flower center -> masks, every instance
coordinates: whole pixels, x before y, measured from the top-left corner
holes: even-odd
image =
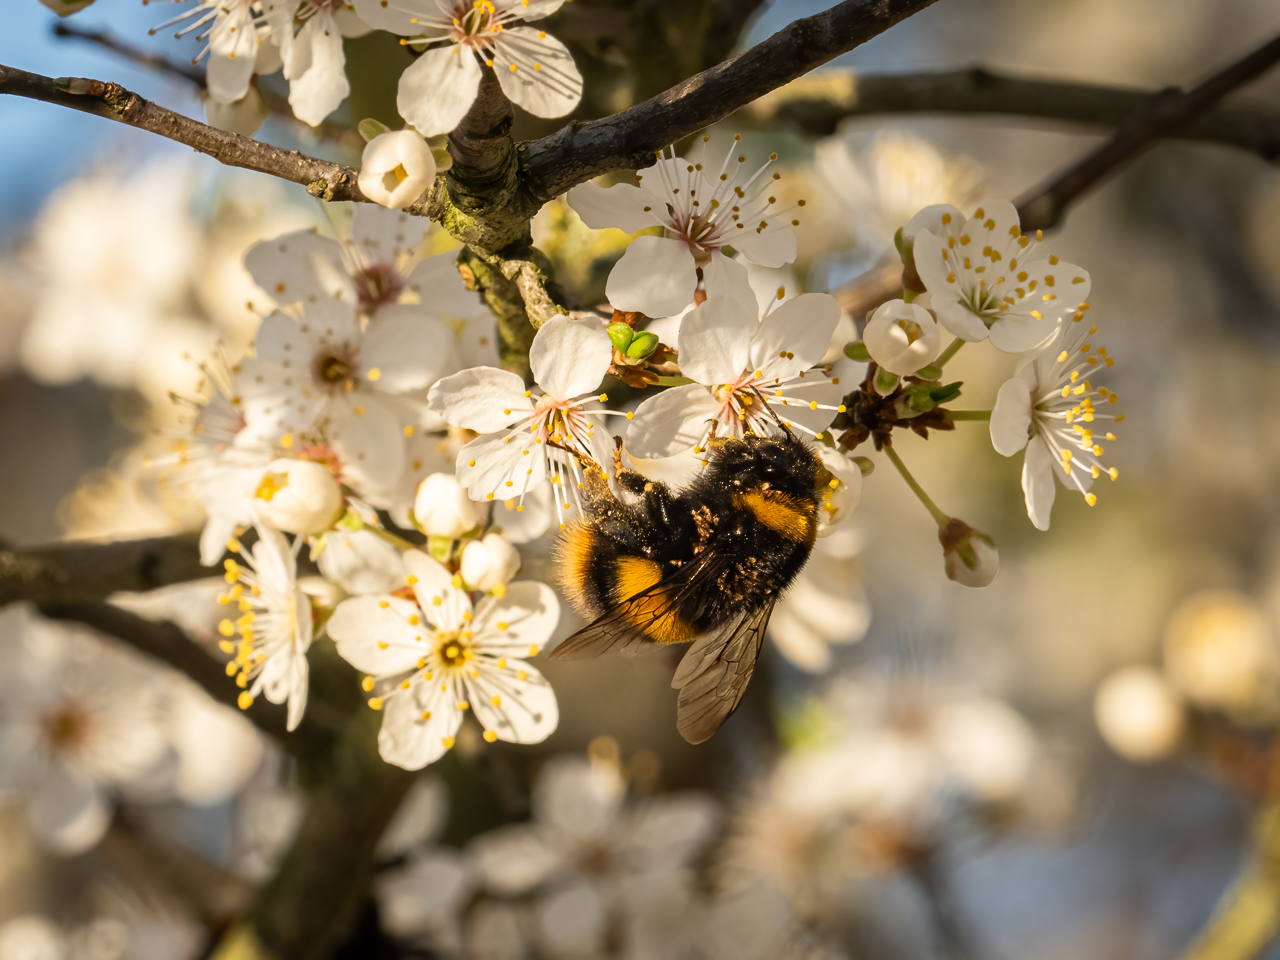
[[[460,668],[473,657],[467,639],[459,631],[439,632],[436,639],[436,653],[443,667],[454,668]]]
[[[453,14],[454,36],[455,42],[466,42],[486,33],[494,33],[501,29],[501,25],[496,23],[497,15],[494,4],[488,0],[476,0],[469,8],[465,3],[457,6]]]
[[[391,263],[376,263],[357,272],[354,281],[360,309],[364,311],[396,303],[405,287],[404,279]],[[404,180],[402,165],[393,172],[400,180]],[[387,183],[388,189],[393,189],[399,183]],[[393,175],[389,173],[384,178]]]
[[[352,362],[350,357],[331,352],[321,353],[317,359],[315,369],[315,377],[321,382],[328,385],[334,385],[341,384],[350,379],[353,368]]]
[[[52,750],[59,753],[66,753],[77,749],[87,740],[91,726],[88,712],[75,703],[68,702],[59,705],[41,718],[41,729]]]
[[[905,332],[909,346],[923,337],[923,331],[919,324],[913,320],[899,319],[894,323]]]

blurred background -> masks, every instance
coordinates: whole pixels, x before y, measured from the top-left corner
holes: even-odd
[[[998,457],[981,422],[896,447],[940,507],[996,538],[1002,570],[992,586],[973,591],[945,580],[933,522],[879,454],[851,524],[820,544],[799,585],[777,612],[761,666],[742,710],[708,746],[691,748],[677,736],[666,657],[545,665],[562,707],[560,730],[538,747],[487,746],[475,731],[422,777],[381,846],[377,882],[347,956],[585,957],[1166,958],[1186,953],[1224,895],[1248,914],[1245,939],[1202,944],[1202,956],[1263,956],[1280,922],[1280,839],[1267,816],[1280,797],[1280,411],[1270,394],[1280,379],[1280,173],[1257,156],[1220,145],[1164,141],[1082,200],[1052,239],[1055,252],[1091,271],[1097,338],[1118,360],[1108,379],[1127,418],[1107,457],[1120,471],[1093,508],[1060,490],[1050,532],[1035,531],[1023,510],[1019,460]],[[200,509],[149,465],[181,395],[195,392],[203,358],[244,354],[267,300],[240,265],[248,246],[290,230],[342,224],[296,186],[224,167],[175,143],[49,105],[5,96],[0,112],[0,538],[10,545],[161,534],[199,527]],[[289,759],[244,720],[156,664],[13,608],[0,615],[6,661],[59,672],[71,689],[109,672],[124,746],[104,746],[100,841],[42,837],[36,813],[59,795],[7,789],[0,812],[0,958],[184,958],[205,955],[285,851],[307,800]],[[824,292],[889,259],[893,231],[924,204],[1017,196],[1097,144],[1100,131],[1018,118],[857,118],[822,140],[790,128],[748,130],[744,143],[779,155],[790,191],[809,200],[792,286]],[[943,0],[824,69],[883,74],[979,65],[1023,75],[1153,89],[1192,82],[1280,31],[1280,6],[1262,0]],[[702,3],[576,1],[550,22],[572,49],[589,88],[579,116],[601,116],[648,96],[828,4],[811,0],[766,2],[735,37],[707,30]],[[111,79],[182,113],[204,117],[196,85],[79,39],[53,35],[59,21],[186,63],[197,46],[148,29],[171,16],[172,4],[103,0],[63,22],[34,0],[10,0],[0,41],[0,62],[38,73]],[[572,300],[594,306],[626,237],[589,231],[558,201],[540,213],[533,230]],[[394,122],[394,85],[406,55],[389,34],[346,41],[353,96],[332,120],[349,128],[366,115]],[[950,363],[968,409],[989,409],[1014,360],[977,344]],[[353,164],[359,147],[273,114],[259,138]],[[16,767],[26,666],[4,681],[3,766]],[[1280,111],[1280,72],[1240,92],[1237,102]],[[549,536],[524,547],[524,576],[552,580]],[[538,136],[561,125],[518,115],[517,137]],[[193,632],[211,634],[218,613],[190,606]],[[579,627],[566,605],[561,636]]]

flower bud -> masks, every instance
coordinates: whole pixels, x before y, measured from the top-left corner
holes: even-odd
[[[430,146],[413,130],[401,130],[378,135],[366,145],[362,158],[362,164],[358,179],[359,188],[370,200],[391,208],[401,209],[413,203],[432,185],[436,174],[436,164]]]
[[[1094,701],[1094,716],[1099,729],[1107,743],[1118,753],[1130,760],[1141,762],[1152,761],[1168,755],[1178,744],[1184,728],[1184,709],[1181,701],[1162,674],[1148,667],[1129,667],[1117,671],[1106,678],[1098,688]]]
[[[632,342],[635,336],[635,331],[630,325],[620,322],[610,324],[605,330],[615,348],[621,352],[625,352]]]
[[[843,351],[846,357],[857,362],[867,362],[871,360],[871,356],[864,343],[860,342],[851,342],[845,346]]]
[[[367,144],[381,135],[392,132],[390,127],[375,118],[365,118],[358,123],[357,131]]]
[[[939,532],[939,539],[944,551],[945,572],[949,579],[966,586],[981,587],[989,585],[998,573],[999,565],[999,556],[993,539],[969,526],[959,519],[952,518]]]
[[[937,322],[927,310],[920,306],[900,300],[891,300],[877,308],[871,315],[863,333],[863,341],[870,356],[881,368],[900,375],[909,375],[925,366],[938,356],[941,348],[941,338]]]
[[[633,359],[643,359],[653,354],[659,343],[659,338],[653,332],[642,331],[637,333],[625,351],[626,355]]]
[[[414,505],[414,519],[420,529],[429,535],[456,538],[478,526],[479,519],[475,505],[452,474],[434,473],[425,478],[419,486]]]
[[[257,510],[265,520],[282,531],[308,535],[317,534],[329,528],[341,515],[343,504],[343,495],[329,468],[319,462],[281,458],[270,464],[255,494]]]
[[[476,590],[490,591],[505,586],[521,567],[521,559],[517,550],[500,534],[491,532],[479,540],[474,540],[467,544],[462,553],[460,572],[467,586]]]

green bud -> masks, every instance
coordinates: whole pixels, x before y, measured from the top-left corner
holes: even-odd
[[[652,355],[660,343],[657,335],[647,331],[637,333],[625,352],[628,357],[635,359],[642,359]]]
[[[367,142],[371,141],[378,136],[390,132],[390,128],[385,124],[373,118],[365,118],[359,122],[357,129],[361,137]]]
[[[856,456],[851,459],[858,467],[863,476],[867,476],[873,472],[875,468],[874,462],[868,458],[863,456]]]
[[[909,409],[918,413],[923,413],[931,411],[937,405],[932,398],[929,387],[924,384],[912,384],[903,392]]]
[[[960,397],[961,393],[962,381],[958,381],[936,387],[932,387],[929,391],[929,395],[932,401],[936,404],[943,404],[951,402]]]
[[[892,392],[900,381],[898,375],[881,368],[876,371],[874,382],[874,388],[876,392],[882,395],[886,395]]]
[[[914,374],[919,378],[928,381],[935,381],[939,379],[942,372],[942,368],[934,364],[929,365],[921,368]]]
[[[621,352],[625,352],[634,339],[635,333],[632,327],[624,323],[618,322],[608,325],[606,331],[614,347]]]
[[[853,342],[848,344],[844,348],[844,353],[849,359],[861,362],[869,362],[871,358],[869,352],[863,342]]]

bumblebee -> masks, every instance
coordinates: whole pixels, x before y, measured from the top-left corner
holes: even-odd
[[[738,706],[753,672],[774,604],[807,562],[815,540],[821,492],[832,479],[808,445],[787,431],[785,437],[748,435],[740,439],[710,439],[705,470],[679,492],[623,466],[619,450],[613,455],[620,496],[615,497],[602,467],[585,460],[582,492],[584,519],[570,523],[555,550],[561,586],[579,613],[591,622],[550,652],[551,660],[588,659],[612,650],[631,656],[644,649],[693,642],[677,668],[671,685],[679,690],[677,728],[686,740],[697,745],[711,737]]]

